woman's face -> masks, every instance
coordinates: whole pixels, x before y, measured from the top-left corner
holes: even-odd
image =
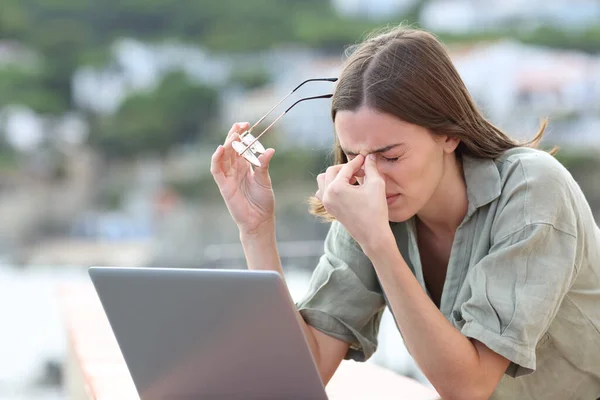
[[[445,172],[445,158],[453,153],[459,141],[443,136],[435,136],[423,127],[405,122],[392,115],[379,112],[371,108],[364,106],[355,111],[338,111],[335,120],[335,129],[342,149],[349,160],[361,153],[365,155],[375,152],[377,167],[386,184],[386,193],[390,221],[401,222],[408,220],[420,211],[430,200],[441,182]]]

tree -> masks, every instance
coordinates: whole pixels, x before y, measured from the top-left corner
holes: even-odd
[[[13,66],[8,66],[4,68],[0,68],[0,109],[9,105],[21,105],[31,108],[34,112],[57,114],[63,112],[67,107],[62,98],[52,91],[43,86],[42,72],[35,70],[27,70]]]
[[[22,39],[30,24],[27,12],[23,4],[18,0],[3,0],[0,3],[0,38],[13,39]]]
[[[93,132],[92,141],[101,147],[105,154],[110,157],[122,157],[150,153],[163,155],[173,146],[197,141],[209,133],[216,120],[218,109],[218,94],[216,89],[191,82],[183,72],[174,72],[164,77],[156,91],[134,94],[126,99],[116,114],[107,121],[101,121]]]

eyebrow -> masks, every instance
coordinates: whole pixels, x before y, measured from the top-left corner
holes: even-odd
[[[395,144],[389,145],[384,147],[367,152],[367,154],[376,153],[383,153],[392,149],[398,147],[404,146],[404,143],[397,143]],[[360,153],[353,152],[342,148],[342,150],[346,155],[351,156],[356,156]]]

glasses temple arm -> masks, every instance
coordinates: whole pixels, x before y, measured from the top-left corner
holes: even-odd
[[[309,82],[318,81],[322,81],[335,82],[339,79],[337,78],[314,78],[306,80],[304,82],[300,83],[297,87],[292,90],[292,93],[296,91],[298,89],[305,84]]]
[[[268,126],[239,154],[241,155],[244,153],[263,135],[277,122],[288,112],[295,106],[299,103],[308,100],[329,98],[333,97],[333,94],[326,94],[324,95],[315,96],[311,97],[303,98],[299,100],[294,103],[287,109],[282,113]]]
[[[288,112],[295,106],[301,102],[308,100],[318,99],[322,99],[329,98],[333,97],[333,94],[327,94],[323,95],[308,97],[300,99],[291,105],[283,114],[287,113]]]
[[[317,81],[321,81],[336,82],[339,78],[313,78],[304,81],[301,83],[291,91],[274,106],[265,114],[253,125],[249,128],[247,132],[250,132],[258,125],[275,109],[297,90],[305,84],[309,82]]]

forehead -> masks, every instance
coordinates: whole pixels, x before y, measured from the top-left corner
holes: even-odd
[[[411,125],[389,114],[382,113],[367,107],[362,107],[355,111],[340,111],[336,114],[335,125],[335,129],[342,149],[348,153],[370,153],[383,148],[400,143],[406,143],[411,141]]]

